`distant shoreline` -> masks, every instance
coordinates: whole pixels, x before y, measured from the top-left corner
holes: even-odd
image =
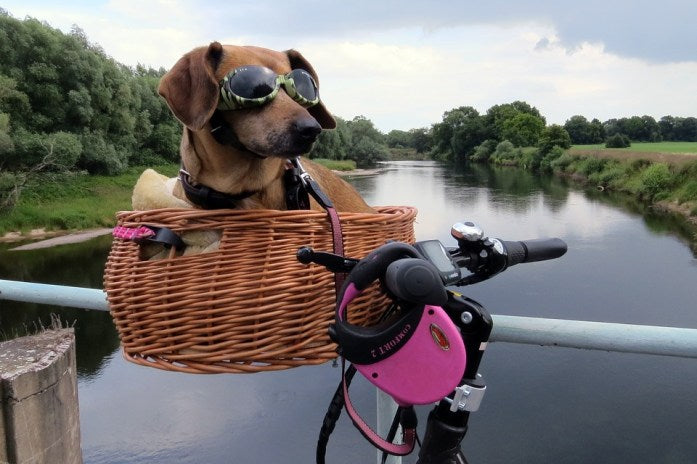
[[[100,236],[108,234],[112,232],[112,228],[100,228],[75,232],[62,230],[48,231],[44,229],[35,229],[25,235],[18,232],[11,232],[6,234],[0,238],[0,243],[11,243],[28,240],[38,240],[33,242],[18,246],[10,249],[10,251],[22,251],[46,248],[59,245],[78,243]]]
[[[375,168],[373,169],[356,169],[348,171],[344,171],[334,170],[332,172],[342,177],[354,177],[375,175],[381,173],[385,168]]]

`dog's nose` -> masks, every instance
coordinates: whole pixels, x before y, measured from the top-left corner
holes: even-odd
[[[293,124],[293,128],[296,134],[298,134],[302,139],[314,141],[321,131],[321,127],[317,121],[313,118],[303,118],[296,120]]]

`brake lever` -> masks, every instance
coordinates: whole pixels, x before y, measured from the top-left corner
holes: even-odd
[[[359,261],[358,259],[348,258],[327,252],[321,252],[315,251],[310,247],[305,246],[298,249],[296,256],[299,262],[306,264],[315,263],[323,266],[328,270],[335,273],[349,273]]]

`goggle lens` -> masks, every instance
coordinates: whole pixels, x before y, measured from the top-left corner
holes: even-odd
[[[302,69],[295,69],[286,76],[292,79],[296,90],[298,94],[307,100],[313,101],[319,98],[317,87],[313,78],[308,72]]]
[[[237,96],[248,99],[254,99],[266,97],[272,93],[276,86],[276,73],[267,68],[259,66],[250,66],[235,69],[233,74],[228,80],[228,89]]]
[[[230,72],[220,83],[221,98],[218,108],[224,110],[231,110],[264,105],[274,99],[281,85],[284,86],[288,95],[305,107],[310,107],[319,103],[319,97],[318,88],[315,81],[307,71],[300,69],[296,69],[285,75],[278,75],[271,69],[261,66],[250,65],[237,68]]]

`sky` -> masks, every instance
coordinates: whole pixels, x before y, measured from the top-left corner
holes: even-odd
[[[602,120],[636,115],[697,117],[697,0],[510,0],[430,0],[265,0],[194,1],[174,0],[62,0],[0,0],[0,6],[15,18],[34,17],[67,33],[76,24],[111,57],[131,67],[138,64],[169,69],[185,52],[216,40],[224,44],[253,45],[280,50],[295,48],[307,58],[319,74],[321,99],[332,113],[347,120],[362,114],[384,132],[426,127],[441,121],[444,112],[460,106],[472,106],[482,114],[493,105],[523,100],[538,108],[550,124],[562,124],[574,114]]]

